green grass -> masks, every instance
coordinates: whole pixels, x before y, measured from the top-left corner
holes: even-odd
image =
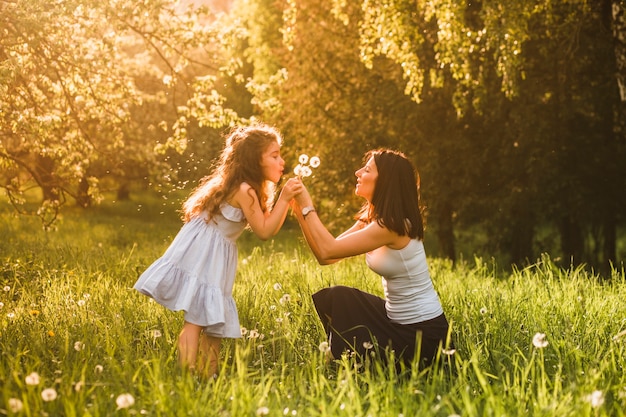
[[[7,205],[0,206],[0,375],[0,414],[31,416],[90,416],[131,415],[170,416],[422,416],[626,416],[626,335],[619,336],[626,328],[626,281],[623,269],[614,271],[610,279],[592,276],[583,269],[559,270],[546,255],[532,266],[501,277],[490,263],[479,259],[452,267],[446,260],[431,259],[431,272],[453,330],[456,349],[453,373],[444,368],[425,372],[409,369],[399,376],[373,363],[357,370],[349,357],[328,366],[318,348],[324,337],[309,296],[320,287],[342,283],[380,294],[380,279],[358,258],[322,268],[315,263],[301,240],[296,226],[290,222],[276,239],[262,243],[246,232],[240,241],[240,265],[235,291],[242,326],[260,336],[224,341],[221,373],[216,381],[205,384],[177,370],[175,345],[183,316],[168,311],[131,288],[140,273],[163,252],[180,226],[173,204],[146,197],[144,202],[109,203],[86,212],[75,208],[66,211],[56,231],[44,232],[36,218],[15,217]],[[544,349],[533,348],[532,339],[537,332],[545,333],[549,344]],[[122,394],[131,394],[135,404],[119,410],[115,400]],[[53,387],[58,398],[44,402],[41,391]],[[26,377],[35,371],[41,377],[38,385],[27,385]],[[23,406],[16,414],[10,410],[16,398]],[[590,400],[595,392],[604,401],[599,405]]]

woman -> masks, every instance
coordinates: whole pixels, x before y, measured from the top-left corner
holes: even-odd
[[[421,366],[430,364],[441,347],[446,347],[449,326],[430,276],[423,244],[424,229],[419,204],[417,172],[405,155],[396,151],[383,149],[370,151],[365,156],[366,164],[355,173],[357,180],[355,194],[366,200],[356,219],[356,223],[336,238],[330,234],[318,217],[309,193],[306,189],[296,197],[295,212],[307,242],[319,263],[325,265],[356,255],[365,254],[368,267],[381,276],[385,299],[351,288],[340,285],[324,289],[313,295],[315,307],[329,338],[330,352],[334,358],[339,358],[344,351],[351,350],[363,357],[369,350],[378,348],[380,353],[385,350],[395,350],[395,357],[409,364],[418,354]]]

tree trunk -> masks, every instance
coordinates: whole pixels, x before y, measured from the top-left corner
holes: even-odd
[[[48,157],[40,155],[36,155],[33,169],[31,172],[34,178],[34,179],[41,188],[43,195],[43,201],[59,201],[60,197],[60,191],[54,177],[54,167],[55,163],[54,160]]]
[[[511,216],[512,227],[511,228],[511,236],[509,253],[511,263],[519,265],[531,259],[533,255],[532,250],[532,245],[534,234],[534,224],[528,205],[522,202],[514,207]]]
[[[448,200],[442,202],[438,207],[437,214],[437,234],[441,255],[456,262],[456,255],[453,220],[453,215],[452,206]]]
[[[561,220],[560,234],[562,257],[564,262],[569,262],[570,265],[577,265],[582,261],[584,250],[584,240],[581,228],[578,222],[569,216],[564,216]]]

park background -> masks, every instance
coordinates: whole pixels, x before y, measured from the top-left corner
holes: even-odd
[[[3,1],[0,25],[0,186],[18,211],[39,215],[45,228],[53,225],[66,206],[92,207],[104,200],[120,200],[147,189],[160,193],[170,204],[179,205],[175,190],[188,190],[208,173],[223,144],[223,134],[231,125],[257,119],[278,126],[285,136],[283,151],[289,171],[297,164],[298,154],[318,155],[323,163],[308,183],[333,231],[345,226],[360,203],[353,195],[355,172],[368,148],[391,147],[405,152],[420,170],[429,253],[453,260],[478,255],[494,259],[505,268],[532,263],[546,252],[562,266],[585,264],[604,274],[625,259],[626,153],[626,24],[623,0],[448,1],[436,0],[345,2],[251,0],[176,2],[166,0],[124,1]]]
[[[0,250],[0,414],[34,416],[188,415],[431,416],[626,416],[626,282],[624,276],[626,174],[626,25],[623,1],[546,0],[470,1],[440,0],[296,1],[173,2],[169,0],[15,0],[0,2]],[[183,319],[131,290],[139,274],[164,251],[180,226],[179,205],[198,180],[208,173],[223,144],[223,134],[232,125],[257,119],[278,126],[285,136],[283,151],[290,172],[302,153],[320,156],[322,163],[306,181],[328,226],[336,232],[348,223],[361,202],[353,196],[355,173],[366,150],[384,145],[404,151],[419,169],[427,218],[426,242],[432,277],[451,325],[456,350],[441,354],[454,357],[454,366],[435,370],[404,369],[399,376],[374,361],[361,368],[348,356],[328,365],[319,349],[325,339],[309,297],[316,289],[335,284],[351,285],[381,295],[380,280],[357,258],[321,269],[307,250],[291,217],[276,238],[262,243],[246,232],[240,239],[240,267],[235,292],[245,338],[225,343],[222,368],[216,381],[207,384],[177,371],[175,341]]]

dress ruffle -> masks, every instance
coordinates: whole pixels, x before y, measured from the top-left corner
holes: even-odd
[[[245,226],[244,217],[240,209],[227,205],[222,208],[222,214],[213,221],[206,222],[204,216],[193,219],[183,226],[166,252],[143,272],[133,287],[172,311],[185,311],[185,321],[204,327],[207,334],[220,337],[236,338],[241,337],[239,321],[236,305],[232,295],[232,288],[236,274],[237,260],[237,249],[235,241]]]

